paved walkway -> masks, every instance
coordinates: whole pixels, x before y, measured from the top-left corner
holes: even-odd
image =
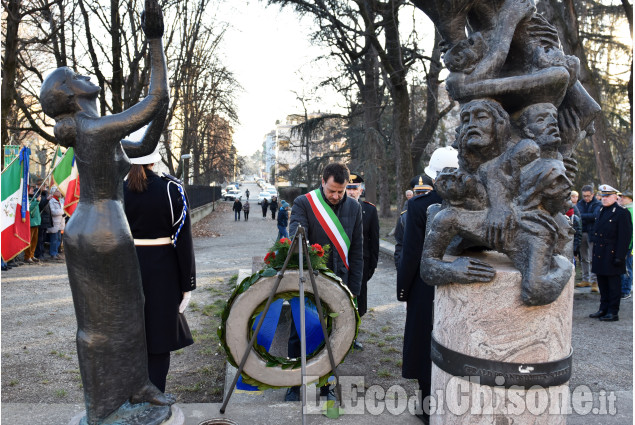
[[[588,313],[595,311],[599,300],[597,295],[579,292],[575,294],[573,331],[574,365],[570,385],[572,389],[587,386],[591,393],[593,407],[598,406],[602,392],[615,395],[617,412],[613,415],[573,414],[568,418],[568,424],[624,424],[633,422],[632,369],[632,300],[624,301],[619,322],[605,323],[587,318]],[[58,323],[72,335],[73,323],[64,324],[73,317],[64,263],[47,266],[21,267],[2,273],[2,341],[3,373],[8,366],[7,356],[30,356],[21,348],[36,338],[41,339],[46,322]],[[259,208],[254,201],[249,222],[235,222],[232,214],[228,212],[221,222],[212,225],[222,236],[196,238],[195,243],[199,279],[231,276],[250,264],[253,256],[264,254],[277,235],[275,223],[271,218],[262,221]],[[263,424],[300,423],[300,405],[296,403],[281,403],[281,389],[246,397],[231,397],[225,417],[239,423],[258,423]],[[2,423],[9,425],[66,425],[74,415],[84,409],[81,402],[63,404],[47,400],[37,403],[4,402],[5,379],[3,379]],[[390,320],[398,321],[403,315],[403,304],[395,302],[394,295],[395,273],[392,258],[382,255],[379,268],[371,283],[374,291],[369,294],[369,307],[374,307]],[[421,423],[406,411],[395,417],[385,408],[377,416],[366,408],[363,415],[346,415],[339,418],[338,423],[350,424]],[[219,413],[220,403],[180,405],[185,414],[187,425],[196,425],[205,420],[221,417]],[[46,366],[36,355],[28,358],[34,369],[45,370]],[[308,416],[308,423],[325,423],[333,421],[318,414]],[[24,326],[32,318],[42,328],[34,330]],[[24,313],[33,305],[37,311],[33,317]],[[383,243],[383,250],[390,251],[390,246]]]

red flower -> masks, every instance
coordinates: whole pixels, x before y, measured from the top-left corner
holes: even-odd
[[[287,238],[282,238],[281,240],[280,238],[280,243],[286,244],[290,245],[291,244],[291,240]]]
[[[321,245],[317,244],[312,244],[311,247],[316,253],[318,256],[319,257],[323,257],[324,253],[324,251]]]
[[[273,252],[268,252],[265,257],[264,260],[264,261],[266,264],[270,264],[270,263],[274,258],[275,260],[275,253]]]

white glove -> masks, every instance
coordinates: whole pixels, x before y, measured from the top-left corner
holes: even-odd
[[[183,298],[180,304],[179,309],[179,313],[184,313],[184,312],[189,304],[191,299],[191,291],[189,291],[183,293]]]

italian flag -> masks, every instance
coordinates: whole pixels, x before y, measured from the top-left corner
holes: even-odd
[[[348,254],[350,246],[350,241],[342,226],[340,221],[330,206],[326,202],[319,188],[306,194],[306,196],[311,206],[312,210],[318,221],[339,254],[347,269],[349,269]]]
[[[30,149],[22,148],[17,158],[12,161],[1,173],[1,206],[2,210],[1,256],[5,262],[12,259],[29,246],[30,242],[30,219],[28,193],[29,163]]]
[[[56,164],[52,175],[52,179],[54,183],[60,190],[64,197],[64,210],[70,217],[75,210],[80,196],[80,188],[79,177],[73,148],[69,148],[63,156],[58,161],[57,153],[55,158]]]

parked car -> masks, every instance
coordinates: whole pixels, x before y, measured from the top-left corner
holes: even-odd
[[[234,189],[230,189],[223,197],[223,198],[225,201],[232,200],[232,201],[236,199],[237,198],[241,199],[241,195],[239,191]]]
[[[262,193],[261,191],[258,197],[258,204],[260,205],[264,199],[268,199],[267,200],[269,203],[271,200],[271,195],[269,192],[263,191]]]
[[[278,197],[278,194],[276,189],[274,188],[276,187],[270,187],[264,190],[272,195],[270,196],[274,196]]]

